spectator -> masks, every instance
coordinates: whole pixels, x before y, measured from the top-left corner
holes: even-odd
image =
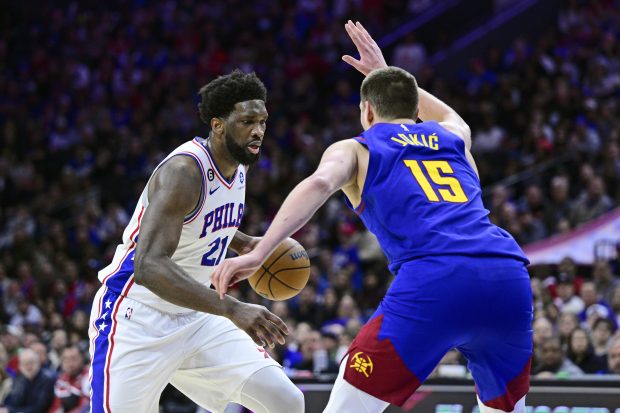
[[[607,372],[610,374],[620,374],[620,336],[617,335],[612,339],[607,356]]]
[[[14,380],[12,389],[6,401],[6,405],[9,413],[46,413],[51,406],[54,395],[54,387],[55,379],[51,372],[41,368],[39,359],[37,353],[30,349],[24,349],[19,354],[19,373]]]
[[[569,312],[564,312],[566,313],[561,313],[558,324],[559,326],[558,333],[559,331],[559,336],[563,345],[567,344],[570,336],[574,329],[576,329],[579,325],[579,320],[577,315],[573,313]]]
[[[580,291],[580,296],[583,302],[585,307],[583,311],[579,315],[580,321],[586,321],[587,311],[590,307],[596,304],[606,307],[610,315],[611,311],[607,302],[602,299],[601,298],[597,290],[595,283],[591,281],[587,281],[582,284]]]
[[[601,318],[596,321],[592,329],[592,342],[594,349],[594,353],[599,356],[606,356],[607,354],[610,342],[615,329],[613,323],[610,319],[606,318]]]
[[[567,312],[578,314],[584,310],[585,306],[582,299],[575,294],[574,279],[570,274],[561,272],[557,278],[557,290],[558,298],[554,301],[562,313]]]
[[[51,364],[49,359],[48,354],[47,346],[39,341],[35,341],[28,346],[26,346],[36,352],[39,358],[41,367],[43,369],[49,370],[50,372],[54,372],[55,370]]]
[[[395,48],[392,58],[392,63],[393,65],[404,69],[415,75],[418,74],[426,63],[426,50],[424,46],[416,41],[415,34],[410,33],[405,37],[404,41]]]
[[[573,377],[583,375],[583,371],[568,359],[564,355],[559,338],[555,337],[551,337],[544,340],[540,347],[540,357],[539,361],[532,371],[533,374],[541,378],[548,377]]]
[[[612,291],[610,304],[613,312],[612,316],[614,317],[614,322],[616,326],[620,326],[620,285],[617,285]]]
[[[535,319],[533,323],[533,340],[534,348],[538,350],[544,341],[550,338],[554,335],[552,323],[545,317],[540,317]]]
[[[84,358],[80,350],[77,346],[71,346],[66,348],[62,352],[61,360],[62,371],[55,384],[54,389],[54,399],[51,407],[48,413],[80,413],[85,411],[89,408],[90,398],[89,393],[88,368],[84,366]]]
[[[30,303],[24,298],[17,301],[17,310],[11,319],[10,324],[16,326],[23,327],[32,326],[37,327],[41,326],[43,319],[42,313],[40,311],[36,306]]]
[[[68,339],[66,331],[62,329],[58,329],[53,331],[51,340],[50,344],[51,348],[48,354],[51,366],[54,371],[58,371],[60,369],[61,359],[61,354],[62,350],[68,345]]]
[[[559,223],[570,218],[569,181],[566,176],[559,175],[552,178],[550,185],[550,195],[549,202],[545,205],[544,222],[547,229],[551,234],[559,231],[558,226]]]
[[[575,328],[572,332],[569,338],[567,351],[567,355],[570,360],[586,374],[595,374],[604,373],[606,366],[606,361],[604,356],[599,356],[595,354],[590,338],[585,330],[581,328]]]
[[[11,390],[12,384],[12,379],[7,371],[7,366],[9,359],[6,349],[2,343],[0,343],[0,406],[4,406],[6,398],[7,398]]]
[[[613,273],[610,264],[607,260],[602,260],[598,259],[593,263],[592,272],[592,277],[597,289],[601,294],[603,300],[607,303],[612,303],[612,296],[614,289],[620,286],[620,280]]]
[[[313,371],[315,373],[325,373],[330,372],[335,374],[338,370],[338,366],[333,359],[330,358],[322,342],[321,334],[317,331],[314,330],[309,332],[302,338],[300,347],[302,358],[299,362],[292,366],[296,369]]]
[[[595,218],[611,210],[614,204],[610,197],[605,192],[605,187],[604,182],[600,176],[593,176],[587,184],[587,190],[576,200],[571,209],[571,220],[574,225],[579,225]]]

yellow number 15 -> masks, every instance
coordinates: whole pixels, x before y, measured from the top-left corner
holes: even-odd
[[[439,186],[449,187],[447,188],[437,188],[438,195],[433,188],[423,172],[421,168],[420,163],[416,160],[405,160],[404,163],[411,171],[415,178],[427,197],[432,202],[438,202],[442,200],[446,202],[459,203],[466,203],[468,199],[462,188],[461,183],[454,177],[444,176],[439,173],[448,174],[455,174],[448,161],[438,160],[420,161],[426,170],[432,182]]]

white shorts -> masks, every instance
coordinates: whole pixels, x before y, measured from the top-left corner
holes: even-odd
[[[92,413],[128,413],[158,412],[160,394],[169,382],[202,407],[214,412],[222,412],[229,401],[238,401],[244,383],[255,372],[267,366],[280,365],[269,357],[263,348],[257,346],[247,334],[225,317],[196,312],[180,315],[165,313],[113,292],[103,286],[96,295],[91,313],[89,330],[91,365],[90,373]]]

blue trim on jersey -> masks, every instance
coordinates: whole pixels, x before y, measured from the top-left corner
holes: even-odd
[[[101,303],[101,314],[94,324],[98,330],[98,335],[95,340],[93,353],[91,387],[92,391],[91,404],[92,413],[105,413],[105,386],[107,357],[109,346],[109,336],[112,330],[112,314],[119,296],[119,295],[108,289],[102,298]]]
[[[136,250],[134,246],[134,248],[124,259],[118,271],[107,279],[105,283],[108,288],[113,291],[121,295],[125,287],[129,279],[134,273],[134,258]],[[137,242],[137,236],[136,239]]]
[[[222,174],[218,167],[210,150],[207,146],[202,144],[198,139],[197,137],[193,139],[201,146],[201,147],[205,149],[207,153],[210,158],[212,165],[219,177],[231,187],[235,180],[236,179],[239,168],[236,169],[235,172],[230,180],[226,179],[224,174]]]

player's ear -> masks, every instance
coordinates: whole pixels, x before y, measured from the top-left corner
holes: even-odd
[[[225,131],[225,127],[223,119],[215,117],[211,119],[211,128],[214,133],[218,135],[222,135]]]
[[[374,120],[375,120],[376,115],[375,117],[374,109],[370,103],[371,102],[366,101],[365,103],[364,116],[369,125],[372,125]]]

